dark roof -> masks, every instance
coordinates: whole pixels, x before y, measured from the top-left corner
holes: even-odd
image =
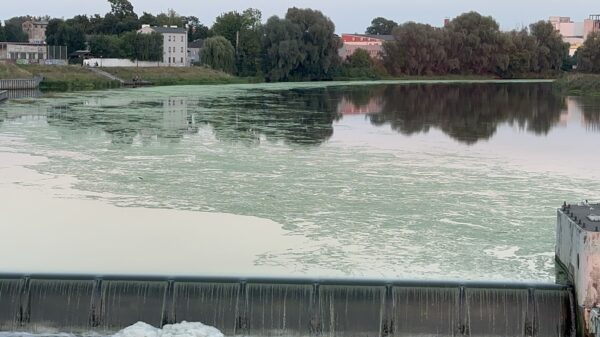
[[[188,48],[196,48],[200,49],[203,48],[204,43],[204,39],[198,39],[193,41],[189,43],[188,44]]]
[[[81,56],[91,55],[91,52],[88,50],[77,50],[77,51],[71,53],[68,55],[74,57]]]
[[[163,34],[166,33],[174,33],[183,34],[187,33],[187,30],[185,28],[181,28],[163,27],[151,27],[155,32]]]
[[[394,36],[392,35],[364,35],[364,36],[372,38],[379,39],[386,41],[390,41],[394,40]]]
[[[376,39],[378,39],[386,41],[390,41],[394,40],[394,36],[392,35],[383,35],[365,34],[343,34],[345,35],[349,35],[365,37]]]
[[[600,221],[598,217],[600,217],[600,204],[595,204],[581,203],[583,204],[567,205],[562,207],[561,211],[568,216],[575,223],[580,227],[585,230],[590,231],[600,232]]]

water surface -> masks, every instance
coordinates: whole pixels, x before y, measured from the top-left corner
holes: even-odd
[[[130,248],[142,240],[144,249],[167,246],[163,254],[175,260],[187,255],[186,263],[168,267],[138,258],[143,253],[125,249],[127,240],[85,257],[101,264],[104,272],[199,274],[263,273],[317,275],[374,276],[406,278],[552,281],[555,209],[565,200],[600,199],[600,161],[594,149],[600,140],[600,100],[560,96],[549,83],[309,84],[192,86],[81,93],[10,102],[0,107],[0,155],[4,178],[0,178],[1,211],[7,215],[2,226],[13,229],[12,236],[3,236],[0,254],[9,254],[25,244],[36,252],[48,250],[48,238],[58,238],[57,246],[69,245],[66,233],[90,223],[82,213],[68,210],[84,200],[93,203],[89,217],[109,213],[94,224],[107,230],[99,242],[110,241],[110,236],[119,237],[111,207],[134,210],[129,220],[117,223],[126,231],[139,233],[139,237],[128,235]],[[207,250],[182,250],[203,237],[203,230],[190,231],[195,224],[211,228],[204,235],[215,237],[213,254],[237,254],[244,263],[215,263]],[[39,260],[34,252],[2,263],[2,270],[34,269]],[[190,211],[195,217],[183,221],[154,221],[156,209],[173,212]],[[43,212],[28,212],[51,202],[29,202],[36,193],[44,193],[44,198],[59,199],[60,207],[40,207]],[[46,260],[42,266],[68,271],[82,267],[64,258],[61,263]],[[204,213],[223,215],[232,227],[223,227]],[[179,232],[187,244],[178,245],[177,235],[162,236],[173,231]],[[59,230],[57,223],[69,223],[70,228]],[[245,225],[252,230],[239,231],[232,228]],[[36,240],[27,237],[27,232],[35,233]],[[60,253],[48,260],[60,260]]]

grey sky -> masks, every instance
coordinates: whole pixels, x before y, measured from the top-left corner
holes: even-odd
[[[445,17],[452,18],[463,12],[472,10],[495,17],[503,29],[518,28],[541,19],[546,19],[551,15],[571,16],[574,21],[581,21],[589,15],[600,11],[600,5],[597,1],[585,0],[560,1],[556,0],[508,0],[498,1],[476,0],[419,0],[415,1],[401,0],[338,1],[324,0],[207,0],[131,0],[138,15],[145,11],[155,14],[166,11],[171,8],[183,15],[193,15],[199,17],[203,23],[210,26],[216,17],[221,13],[233,10],[242,10],[249,7],[261,9],[264,19],[274,15],[283,16],[288,7],[308,7],[321,10],[335,22],[337,33],[348,32],[363,32],[373,17],[382,16],[399,22],[414,21],[440,26]],[[106,14],[110,6],[106,0],[30,0],[23,3],[16,0],[0,0],[0,20],[20,15],[42,15],[47,14],[53,17],[62,17],[67,18],[77,14]]]

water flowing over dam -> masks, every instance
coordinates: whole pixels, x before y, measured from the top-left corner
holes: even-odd
[[[419,281],[270,279],[201,278],[168,280],[159,278],[113,278],[34,276],[0,276],[0,331],[19,331],[40,332],[56,329],[64,332],[115,331],[142,320],[157,327],[165,324],[183,321],[199,321],[216,327],[228,335],[276,336],[309,335],[343,336],[575,336],[575,305],[570,287],[550,284],[517,284]]]

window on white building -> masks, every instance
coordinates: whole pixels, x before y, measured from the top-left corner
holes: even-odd
[[[184,42],[184,36],[181,36],[181,42]]]
[[[182,46],[181,48],[181,52],[183,53],[184,52],[184,48]]]
[[[169,43],[171,41],[171,37],[169,34],[168,39]]]
[[[183,62],[183,57],[181,57],[181,62],[179,62],[183,64],[184,60]]]

